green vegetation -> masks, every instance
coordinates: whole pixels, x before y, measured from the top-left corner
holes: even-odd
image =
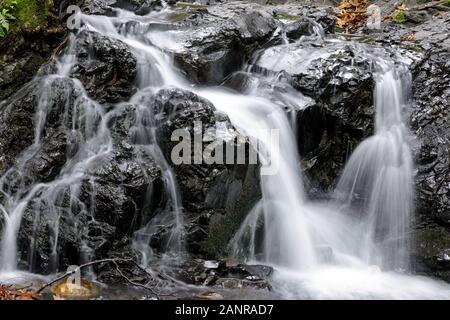
[[[438,7],[446,7],[446,8],[450,7],[450,0],[444,0],[442,1],[441,1],[438,3],[437,4]]]
[[[169,21],[174,23],[183,21],[184,20],[190,15],[184,12],[179,12],[181,13],[173,13],[169,15],[168,19]]]
[[[418,53],[422,52],[423,50],[422,48],[416,45],[410,45],[410,50],[412,50]]]
[[[287,13],[282,12],[279,12],[275,13],[275,18],[281,20],[287,20],[294,21],[299,20],[300,17],[296,15],[292,15]]]
[[[0,38],[2,38],[6,36],[6,35],[9,31],[11,22],[12,22],[17,19],[15,17],[11,12],[15,9],[13,8],[18,4],[14,1],[7,7],[3,7],[0,11]]]
[[[401,24],[406,22],[406,18],[405,14],[403,10],[397,10],[393,13],[392,18],[392,20],[397,23]]]
[[[38,27],[46,20],[51,1],[52,0],[0,0],[0,25],[1,23],[0,32],[0,37],[4,37],[9,32],[14,32],[25,29],[32,30]]]

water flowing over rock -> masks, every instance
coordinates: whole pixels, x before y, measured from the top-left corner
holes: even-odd
[[[224,11],[220,8],[207,10],[206,12],[200,11],[193,16],[189,17],[179,27],[188,30],[183,33],[183,49],[174,53],[175,62],[181,69],[186,71],[189,78],[198,83],[211,84],[218,84],[228,75],[235,71],[239,70],[250,57],[255,50],[270,38],[276,27],[276,23],[272,16],[255,8],[244,6]]]
[[[328,8],[282,1],[272,6],[245,1],[210,1],[204,5],[155,0],[55,0],[52,10],[63,21],[68,18],[66,8],[73,4],[81,6],[81,26],[63,40],[66,30],[57,30],[54,37],[39,39],[17,34],[17,44],[5,49],[0,64],[6,71],[0,74],[0,167],[0,273],[22,270],[51,275],[71,265],[108,257],[133,258],[142,267],[130,266],[125,272],[144,284],[141,273],[160,274],[150,281],[162,286],[187,284],[214,288],[219,296],[228,290],[258,290],[274,298],[449,298],[449,286],[429,278],[414,276],[414,272],[449,279],[450,171],[448,106],[450,102],[449,50],[448,15],[434,17],[408,12],[408,25],[386,22],[382,33],[363,29],[351,37],[334,34],[334,21]],[[90,268],[88,274],[108,283],[124,282],[112,265]],[[403,39],[407,32],[415,33],[414,45]],[[183,140],[191,147],[178,154]],[[228,157],[230,149],[243,152]],[[248,160],[257,153],[256,163]]]
[[[203,140],[204,145],[200,147],[201,156],[209,144],[214,143],[217,134],[223,135],[222,140],[223,164],[219,163],[207,165],[194,163],[195,158],[189,157],[190,163],[172,164],[177,178],[183,205],[188,219],[187,241],[188,251],[195,253],[206,253],[212,256],[216,256],[224,251],[229,240],[252,205],[259,199],[260,193],[259,188],[258,165],[245,163],[241,164],[226,164],[227,144],[236,150],[243,148],[249,153],[250,144],[234,129],[226,116],[217,112],[211,102],[198,96],[191,92],[180,90],[162,90],[149,100],[149,104],[155,110],[155,114],[159,114],[158,121],[162,122],[159,134],[163,152],[166,158],[173,161],[171,153],[178,142],[170,141],[172,133],[177,130],[186,130],[193,141],[195,135],[204,136]],[[199,153],[193,149],[192,156]]]

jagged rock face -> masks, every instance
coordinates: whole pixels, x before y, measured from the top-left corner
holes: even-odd
[[[183,45],[181,49],[174,52],[174,57],[176,65],[186,72],[188,78],[195,82],[205,84],[218,84],[228,75],[242,68],[243,64],[249,59],[254,51],[270,37],[276,27],[275,19],[266,12],[248,6],[238,7],[223,11],[219,8],[203,9],[198,9],[194,14],[190,13],[184,21],[180,23],[179,28],[186,30],[183,34]]]
[[[450,267],[448,263],[450,228],[450,118],[449,114],[450,98],[450,45],[448,17],[437,17],[429,20],[425,23],[413,29],[415,35],[419,45],[423,49],[420,53],[421,57],[413,66],[413,95],[415,102],[411,115],[411,124],[416,140],[413,148],[417,166],[416,187],[417,197],[418,228],[416,236],[417,240],[415,256],[418,263],[417,270],[428,274],[432,274],[450,282]]]
[[[204,153],[206,148],[216,140],[216,131],[221,135],[225,135],[225,140],[217,142],[223,145],[223,159],[226,160],[226,142],[235,149],[242,148],[249,152],[250,144],[234,129],[226,116],[216,112],[214,106],[208,101],[191,92],[178,89],[160,91],[148,101],[160,123],[158,135],[163,153],[174,171],[180,191],[183,206],[186,212],[187,246],[189,252],[206,254],[213,257],[225,252],[227,244],[250,209],[260,197],[259,176],[259,166],[255,164],[195,164],[194,155],[199,155],[194,144],[188,158],[192,162],[179,164],[173,162],[172,150],[180,142],[171,140],[172,133],[178,130],[185,130],[193,142],[195,134],[203,136],[203,146],[200,146],[200,153]],[[161,233],[168,233],[162,229]]]
[[[87,32],[83,31],[77,38],[76,43],[76,65],[71,69],[72,76],[79,79],[90,96],[100,103],[112,103],[128,99],[136,90],[133,84],[136,74],[136,59],[123,42],[105,37],[93,32]]]
[[[368,59],[357,57],[352,49],[348,48],[325,59],[320,59],[312,62],[307,71],[294,75],[294,86],[303,93],[310,96],[315,100],[316,104],[300,111],[297,116],[299,129],[298,136],[299,149],[304,162],[306,174],[312,187],[317,190],[329,191],[335,184],[351,153],[363,139],[373,134],[374,121],[373,98],[374,81]]]
[[[2,171],[1,186],[3,193],[2,200],[28,198],[18,236],[20,265],[24,268],[43,273],[52,272],[86,259],[100,258],[129,244],[134,232],[164,208],[166,199],[164,194],[160,168],[143,147],[132,145],[130,130],[136,119],[135,107],[127,105],[121,106],[102,115],[100,105],[88,99],[77,81],[67,78],[50,76],[36,79],[2,105],[2,117],[9,125],[5,126],[0,145],[12,151],[2,158]],[[95,145],[111,143],[111,150],[106,150],[91,159]],[[111,136],[111,141],[95,139],[102,134],[102,123]],[[44,118],[37,118],[42,112],[46,113]],[[41,130],[36,129],[39,123]]]
[[[450,41],[448,40],[431,49],[425,54],[425,58],[414,69],[413,91],[416,102],[412,115],[412,125],[419,144],[417,151],[418,174],[417,179],[419,206],[419,212],[424,215],[433,217],[433,219],[443,225],[450,226],[450,128],[448,107],[450,103],[450,78],[449,74],[450,68]]]
[[[296,111],[297,140],[307,185],[307,190],[313,198],[321,193],[331,191],[337,182],[339,176],[352,152],[362,140],[373,134],[374,122],[373,93],[375,83],[373,77],[372,65],[368,57],[357,53],[359,48],[348,45],[329,49],[318,44],[309,45],[300,43],[273,46],[261,54],[255,63],[264,72],[280,75],[296,89],[304,95],[310,98],[312,102]],[[305,36],[309,35],[309,29],[305,29]],[[317,58],[311,60],[310,56]]]
[[[63,125],[64,119],[59,115],[63,114],[68,104],[72,103],[77,90],[73,85],[73,81],[66,79],[56,79],[53,81],[48,81],[38,78],[29,83],[16,94],[9,99],[4,101],[0,104],[1,118],[5,126],[2,126],[1,133],[0,149],[2,155],[0,165],[0,173],[3,175],[14,164],[15,158],[32,145],[35,140],[35,125],[39,102],[47,103],[46,107],[48,114],[46,118],[46,127],[43,133],[45,135],[51,136],[55,139],[48,139],[43,147],[33,160],[35,164],[30,172],[35,176],[40,178],[42,182],[50,180],[56,176],[61,165],[60,161],[61,155],[65,153],[66,143],[65,133],[58,128]],[[40,152],[47,149],[48,155],[40,153]]]
[[[446,50],[434,49],[429,56],[415,71],[417,72],[414,82],[414,94],[417,104],[412,116],[413,126],[420,145],[417,156],[417,162],[419,166],[417,181],[420,213],[427,215],[431,214],[435,220],[444,225],[450,226],[450,125],[449,121],[450,89],[449,65],[450,53]]]
[[[59,20],[55,19],[49,19],[48,24],[48,29],[41,29],[36,32],[25,32],[12,34],[4,39],[0,40],[0,101],[7,98],[16,92],[36,75],[40,67],[50,59],[54,50],[58,47],[63,40],[67,31],[63,29]]]

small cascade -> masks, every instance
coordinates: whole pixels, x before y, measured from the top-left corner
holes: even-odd
[[[285,186],[291,179],[300,180],[298,160],[292,160],[285,166],[290,166],[291,172],[276,185],[273,178],[262,177],[263,187],[266,180],[276,189],[276,193],[265,192],[262,200],[249,214],[230,244],[235,255],[250,261],[261,261],[292,269],[303,270],[286,259],[280,259],[279,255],[289,255],[291,261],[310,261],[309,255],[305,257],[304,252],[310,252],[317,262],[309,266],[320,266],[335,263],[349,266],[362,265],[374,265],[389,269],[408,269],[409,239],[409,224],[412,218],[413,184],[413,166],[408,144],[408,132],[401,115],[407,107],[410,76],[407,66],[386,57],[381,50],[370,51],[364,45],[352,44],[359,55],[369,58],[374,63],[376,126],[375,135],[362,142],[352,155],[343,173],[335,192],[338,202],[327,205],[308,201],[301,188],[297,188],[297,206],[289,205],[287,209],[293,216],[284,216],[278,222],[280,207],[273,208],[265,202],[269,195],[282,204],[289,203],[279,190],[293,190]],[[311,103],[292,88],[283,70],[306,71],[311,61],[329,56],[337,50],[345,49],[348,43],[326,40],[319,28],[310,36],[304,37],[292,43],[286,40],[280,45],[259,52],[247,73],[246,94],[268,98],[288,110],[293,107],[291,102],[298,103],[297,110]],[[297,238],[301,232],[308,235],[308,249],[303,246],[294,248],[280,244],[279,237],[285,237],[285,243],[299,243]],[[318,41],[322,44],[319,48],[303,45]],[[240,122],[226,111],[234,123]],[[288,149],[297,152],[294,145]],[[281,70],[276,73],[267,71],[272,70]],[[251,120],[256,115],[248,115]],[[290,151],[285,151],[281,154],[286,155]]]
[[[410,81],[410,74],[406,67],[398,67],[379,60],[378,65],[381,69],[375,74],[376,84],[374,96],[376,113],[375,126],[375,135],[362,142],[354,152],[348,162],[343,173],[336,190],[336,197],[347,206],[360,213],[364,232],[360,250],[360,255],[367,263],[379,265],[389,269],[409,269],[409,226],[412,218],[413,204],[413,163],[408,141],[408,131],[405,125],[402,115],[407,106]]]

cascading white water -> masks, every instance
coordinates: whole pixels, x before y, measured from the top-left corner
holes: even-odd
[[[296,150],[295,139],[286,114],[280,107],[268,100],[254,96],[246,96],[236,95],[221,91],[206,90],[197,92],[212,102],[217,109],[227,114],[234,125],[240,128],[252,128],[248,132],[267,148],[267,152],[273,165],[279,170],[276,174],[262,175],[261,182],[263,197],[257,208],[263,209],[252,211],[263,216],[265,228],[264,232],[265,236],[263,255],[262,260],[268,262],[274,262],[300,269],[314,267],[316,260],[303,208],[304,204],[304,196],[301,183],[301,177],[298,169],[299,161]],[[277,130],[279,137],[278,141],[271,140],[270,135],[271,130]],[[301,254],[291,254],[294,252],[301,252]]]
[[[274,265],[277,270],[274,280],[275,290],[288,298],[450,298],[448,286],[428,279],[381,271],[381,266],[391,270],[407,267],[408,243],[406,236],[412,209],[412,161],[408,146],[407,130],[402,118],[402,110],[407,102],[405,94],[408,72],[382,57],[374,58],[377,65],[375,98],[377,115],[375,135],[363,142],[350,159],[336,191],[339,202],[320,204],[309,202],[303,191],[297,147],[294,132],[285,109],[299,110],[311,102],[277,75],[262,75],[248,68],[246,72],[251,80],[245,94],[239,94],[217,88],[196,88],[183,78],[173,65],[170,55],[166,51],[177,47],[177,34],[173,31],[153,30],[147,27],[165,12],[142,17],[120,10],[118,17],[82,16],[84,28],[126,42],[138,60],[138,93],[129,101],[137,107],[134,141],[135,146],[143,147],[161,167],[175,225],[169,245],[176,250],[181,250],[183,217],[174,175],[156,142],[154,117],[141,101],[149,93],[167,87],[176,87],[190,90],[211,101],[218,110],[228,115],[233,125],[243,132],[253,136],[265,148],[260,157],[278,165],[275,174],[261,176],[262,199],[249,214],[232,242],[235,254]],[[80,181],[90,165],[105,161],[112,148],[110,134],[106,126],[106,121],[121,109],[106,113],[87,97],[80,83],[72,79],[79,91],[80,109],[84,117],[73,115],[73,130],[80,121],[92,121],[83,125],[86,131],[77,155],[68,161],[57,180],[47,184],[37,184],[25,194],[10,195],[8,190],[2,190],[8,197],[1,210],[7,221],[2,235],[1,267],[4,271],[17,268],[17,234],[23,212],[39,190],[41,198],[55,199],[50,203],[56,204],[58,192],[69,186],[71,198],[76,199]],[[314,59],[330,55],[335,49],[304,50],[301,46],[289,52],[283,45],[260,53],[257,59],[262,66],[272,64],[272,70],[277,71],[291,67],[303,55],[305,63],[294,67],[303,69]],[[143,265],[150,259],[149,237],[154,230],[150,223],[136,234],[135,247],[143,253]],[[61,57],[58,75],[50,76],[49,80],[67,78],[73,59],[70,51]],[[33,146],[23,154],[24,162],[39,144],[41,125],[38,125]],[[54,245],[56,249],[59,212],[54,210]],[[37,123],[45,123],[45,101],[40,105]],[[271,130],[278,130],[279,144],[274,143],[270,134]],[[320,34],[300,41],[316,41],[324,36]],[[361,219],[348,214],[357,210]],[[281,85],[284,89],[280,91],[272,89]],[[280,70],[273,68],[277,60]],[[288,55],[297,55],[291,61]]]
[[[375,264],[390,269],[409,269],[409,226],[412,216],[413,204],[413,169],[412,158],[408,143],[408,132],[401,113],[407,105],[407,98],[409,82],[409,72],[406,67],[398,67],[378,61],[381,69],[376,75],[375,102],[376,113],[375,130],[375,135],[364,141],[354,152],[346,166],[336,191],[336,196],[349,207],[356,206],[362,219],[364,234],[361,242],[359,256],[369,263]]]
[[[35,123],[34,143],[18,157],[16,166],[5,173],[0,179],[0,189],[4,198],[2,209],[5,221],[1,239],[0,264],[0,271],[9,272],[17,269],[18,258],[17,253],[17,236],[25,210],[33,210],[33,206],[38,206],[45,202],[49,207],[50,215],[49,228],[52,252],[51,261],[52,269],[56,271],[58,266],[58,254],[57,250],[59,226],[59,220],[64,212],[59,206],[66,191],[69,190],[71,207],[83,206],[81,210],[86,210],[79,200],[80,186],[92,170],[108,162],[114,149],[107,122],[121,111],[121,107],[106,113],[98,103],[89,98],[82,85],[78,80],[69,77],[70,72],[76,61],[74,50],[77,40],[76,36],[72,36],[68,51],[58,59],[56,73],[48,76],[39,76],[30,85],[39,85],[41,94],[38,98]],[[62,122],[68,126],[67,136],[75,136],[77,153],[67,161],[60,174],[54,181],[47,183],[39,183],[29,188],[22,182],[27,179],[25,167],[27,163],[42,147],[42,133],[52,106],[51,102],[57,92],[51,87],[61,84],[66,90],[63,100],[65,107],[62,114]],[[132,129],[133,133],[132,142],[134,146],[148,152],[161,168],[163,179],[169,200],[168,209],[173,212],[174,227],[167,245],[169,250],[178,252],[182,250],[183,221],[181,205],[174,175],[159,147],[155,135],[156,125],[153,121],[154,117],[145,106],[140,104],[138,92],[131,102],[136,105],[136,124]],[[135,40],[132,36],[128,38],[120,35],[109,18],[84,16],[87,29],[96,31],[111,37],[127,39],[130,43],[147,50],[136,50],[140,66],[146,66],[151,58],[157,61],[156,65],[166,67],[168,70],[152,70],[156,75],[165,75],[164,79],[170,79],[169,73],[175,75],[169,63],[158,60],[168,58],[153,48]],[[139,68],[139,88],[148,88],[149,68]],[[85,259],[89,261],[89,253],[92,249],[84,245],[82,226],[74,219],[74,228],[81,228],[78,232],[80,247],[88,253]],[[148,246],[141,246],[143,255],[142,264],[148,263]],[[71,93],[76,96],[72,113],[69,112]],[[19,191],[9,190],[10,185],[19,186]],[[147,225],[136,237],[142,237]],[[29,259],[30,269],[33,265],[32,255]],[[37,207],[35,220],[39,219]],[[96,213],[89,213],[94,220]],[[138,37],[139,32],[130,33]],[[24,93],[18,92],[18,96]]]

